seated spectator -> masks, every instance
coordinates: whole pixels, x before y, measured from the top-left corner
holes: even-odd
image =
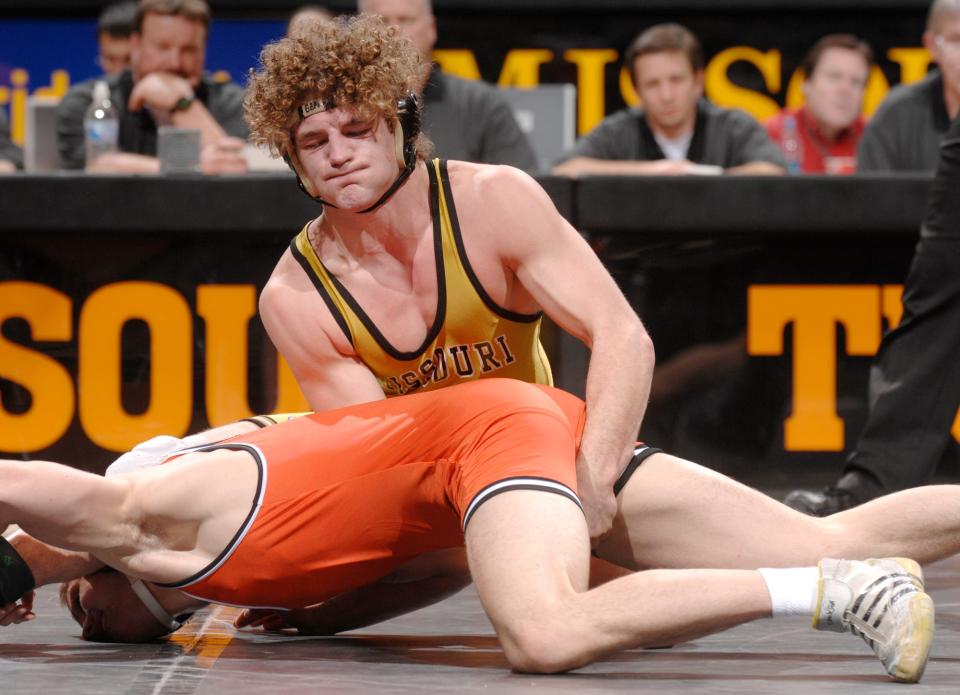
[[[592,174],[657,175],[711,173],[780,174],[785,173],[786,162],[779,148],[770,140],[762,126],[745,112],[720,108],[703,99],[704,55],[698,39],[687,29],[677,24],[660,24],[647,29],[634,40],[626,53],[625,63],[644,107],[623,109],[609,116],[577,143],[554,168],[555,173],[569,175]]]
[[[805,102],[803,108],[783,110],[765,123],[769,136],[782,147],[793,173],[815,173],[848,174],[854,172],[857,145],[863,134],[865,123],[862,113],[864,95],[874,57],[869,45],[851,34],[833,34],[821,38],[804,57],[801,67],[804,73],[803,92]]]
[[[107,6],[99,16],[97,27],[97,37],[99,53],[97,63],[106,75],[112,75],[117,74],[128,68],[130,63],[130,39],[133,29],[137,5],[135,1],[129,0]]]
[[[931,71],[924,79],[909,85],[901,85],[890,91],[868,125],[858,147],[857,172],[890,171],[920,171],[933,173],[939,160],[940,143],[951,122],[960,112],[960,0],[934,0],[929,11],[923,42],[939,68]]]
[[[4,109],[0,109],[0,173],[10,173],[23,167],[23,159],[21,149],[13,143],[10,137],[10,129]]]
[[[160,171],[157,157],[157,126],[166,124],[201,130],[201,170],[207,173],[233,173],[247,170],[242,150],[248,131],[242,115],[243,89],[236,84],[216,82],[203,72],[206,42],[211,20],[210,10],[205,0],[140,0],[131,41],[131,68],[107,79],[114,105],[119,111],[119,152],[98,157],[95,164],[96,171],[119,173],[150,173]],[[65,168],[77,169],[85,166],[83,117],[91,102],[95,79],[72,87],[60,104],[57,127],[60,156]]]
[[[319,5],[307,5],[299,7],[290,18],[285,32],[287,37],[294,37],[309,27],[312,22],[320,20],[329,20],[334,16],[330,11]]]
[[[430,0],[358,0],[358,11],[380,15],[390,25],[396,26],[416,47],[423,61],[422,92],[423,101],[422,130],[434,144],[435,154],[442,158],[494,164],[507,164],[529,171],[537,169],[537,160],[530,143],[516,121],[511,108],[496,88],[481,81],[466,80],[441,72],[438,66],[432,63],[432,51],[437,39],[436,23]]]

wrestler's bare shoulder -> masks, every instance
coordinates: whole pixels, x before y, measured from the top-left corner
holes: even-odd
[[[313,345],[315,350],[327,344],[338,354],[352,354],[352,348],[307,274],[288,248],[281,257],[259,297],[259,312],[264,325],[274,342],[286,343],[291,340],[300,345]]]
[[[310,280],[294,257],[291,251],[288,247],[281,256],[261,294],[261,304],[265,301],[269,304],[276,299],[283,299],[289,292],[300,293],[309,290],[311,285]]]
[[[552,201],[537,181],[524,171],[511,166],[474,163],[459,161],[448,161],[448,173],[458,212],[470,216],[474,214],[498,227],[504,224],[515,225],[520,218],[541,213],[548,210],[555,211]]]
[[[527,173],[517,168],[507,165],[501,165],[477,163],[455,160],[449,160],[446,165],[451,184],[455,194],[458,190],[469,190],[488,195],[530,192],[542,189],[536,181]]]

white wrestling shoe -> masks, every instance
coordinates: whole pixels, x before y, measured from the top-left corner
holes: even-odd
[[[860,561],[825,559],[819,563],[820,575],[817,604],[813,619],[813,628],[838,632],[850,632],[861,637],[873,650],[891,677],[900,682],[916,682],[922,676],[933,639],[934,623],[934,608],[932,600],[924,591],[922,572],[918,563],[902,557]]]

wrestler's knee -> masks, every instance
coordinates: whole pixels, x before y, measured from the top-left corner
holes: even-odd
[[[585,636],[571,612],[565,606],[557,605],[552,610],[533,613],[497,626],[497,631],[507,659],[513,669],[521,672],[550,674],[566,671],[581,665],[585,662]]]
[[[549,631],[541,621],[529,620],[521,624],[511,625],[508,629],[498,632],[505,655],[511,667],[517,671],[529,673],[557,673],[571,668],[565,655],[565,651],[558,642],[557,636]]]

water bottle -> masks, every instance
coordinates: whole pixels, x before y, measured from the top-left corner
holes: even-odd
[[[97,81],[94,86],[92,101],[84,116],[85,149],[86,165],[88,169],[100,156],[117,151],[119,124],[117,111],[111,100],[109,86],[106,81]]]
[[[787,162],[787,166],[789,174],[798,174],[802,172],[802,161],[803,157],[802,144],[799,135],[797,122],[795,116],[791,114],[787,114],[783,119],[783,123],[780,141],[781,148]]]

